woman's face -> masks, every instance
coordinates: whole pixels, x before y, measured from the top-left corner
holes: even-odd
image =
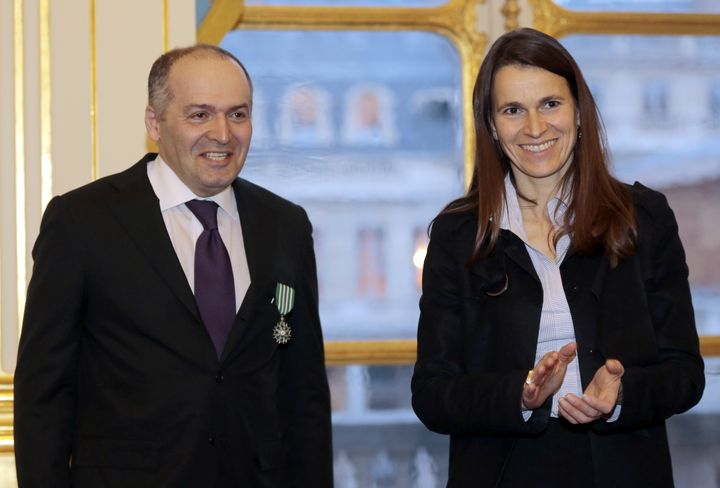
[[[501,67],[496,73],[492,89],[493,108],[492,119],[493,137],[497,139],[505,155],[509,158],[516,182],[520,185],[549,185],[553,187],[559,182],[572,161],[577,135],[578,118],[576,105],[566,79],[541,68],[516,65]]]

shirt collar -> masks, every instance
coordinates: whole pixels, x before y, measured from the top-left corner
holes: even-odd
[[[154,191],[159,200],[161,212],[182,205],[186,202],[195,199],[202,199],[214,201],[233,219],[239,220],[236,200],[232,186],[229,186],[219,193],[207,198],[199,197],[192,192],[162,158],[158,155],[156,159],[148,164],[148,176]]]
[[[505,188],[505,199],[502,216],[500,224],[500,228],[508,230],[514,233],[523,240],[527,242],[527,237],[520,207],[517,191],[511,180],[509,172],[505,178],[504,182]],[[561,193],[559,192],[549,200],[547,206],[548,214],[554,227],[556,228],[560,227],[568,207],[567,203],[562,197]]]

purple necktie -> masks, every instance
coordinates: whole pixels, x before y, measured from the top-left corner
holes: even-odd
[[[207,200],[193,200],[186,202],[186,205],[202,224],[204,230],[197,239],[195,250],[194,277],[194,291],[197,304],[203,321],[211,337],[219,358],[220,357],[236,315],[234,282],[230,258],[227,250],[218,231],[217,218],[217,203]]]

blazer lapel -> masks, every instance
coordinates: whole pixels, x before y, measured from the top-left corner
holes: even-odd
[[[583,390],[604,361],[602,354],[598,349],[597,339],[598,331],[598,321],[602,314],[600,307],[600,299],[609,267],[608,259],[601,255],[582,255],[573,252],[568,254],[561,265],[561,273],[565,292],[572,315],[576,341],[578,345],[578,352]]]
[[[528,253],[524,243],[519,237],[507,230],[502,230],[500,234],[499,242],[503,247],[503,249],[507,257],[516,263],[532,277],[536,282],[541,283]]]
[[[154,159],[154,155],[148,155],[138,163],[120,175],[114,184],[118,193],[109,197],[108,204],[110,209],[152,266],[179,300],[199,322],[200,317],[194,297],[173,247],[165,226],[159,206],[158,200],[153,191],[147,175],[147,162]]]

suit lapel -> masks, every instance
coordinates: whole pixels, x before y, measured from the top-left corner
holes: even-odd
[[[272,253],[270,248],[275,241],[273,227],[267,219],[263,218],[261,204],[251,193],[251,189],[244,185],[242,180],[237,179],[233,184],[241,225],[246,255],[252,283],[256,283],[262,278],[268,276],[267,272],[271,265]]]
[[[273,299],[274,289],[277,279],[275,271],[278,267],[275,261],[281,254],[275,248],[278,242],[277,225],[265,213],[262,200],[255,193],[254,189],[241,179],[236,179],[233,185],[241,225],[246,256],[250,274],[251,283],[244,298],[222,355],[222,360],[226,361],[241,340],[250,338],[254,329],[267,324],[258,324],[253,319],[256,314],[256,307]],[[272,328],[266,332],[272,335]]]
[[[147,162],[154,159],[154,155],[148,155],[135,165],[120,175],[114,184],[117,193],[109,197],[108,204],[112,212],[144,255],[151,265],[181,302],[199,322],[200,317],[194,297],[173,247],[165,226],[158,200],[153,191],[147,176]]]

